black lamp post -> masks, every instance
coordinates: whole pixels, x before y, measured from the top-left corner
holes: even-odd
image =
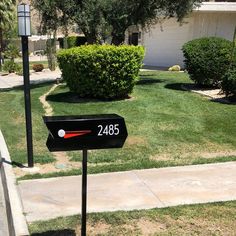
[[[17,6],[18,20],[18,35],[21,36],[22,47],[23,67],[24,87],[25,109],[26,125],[27,151],[28,163],[28,167],[32,167],[34,166],[33,157],[33,150],[32,131],[32,127],[31,108],[30,91],[29,70],[28,40],[28,36],[31,36],[30,12],[30,6],[25,4],[22,4]]]

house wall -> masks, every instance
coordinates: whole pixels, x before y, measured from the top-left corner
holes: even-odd
[[[164,66],[162,67],[170,66],[176,64],[182,64],[183,56],[181,52],[181,48],[183,44],[191,39],[192,30],[193,22],[193,18],[188,18],[187,21],[189,22],[180,26],[176,21],[176,19],[170,19],[165,21],[162,25],[158,24],[153,27],[150,32],[143,34],[143,44],[146,50],[146,53],[144,61],[144,65],[157,66]]]
[[[144,31],[142,42],[146,49],[146,55],[144,61],[145,65],[155,66],[159,66],[168,67],[177,64],[184,66],[183,59],[183,55],[181,49],[183,44],[193,39],[208,36],[215,36],[225,38],[229,40],[233,40],[233,35],[236,22],[236,12],[194,12],[190,17],[185,20],[188,23],[180,25],[175,19],[171,19],[167,20],[163,23],[162,27],[158,24],[153,27],[150,32],[146,33]]]
[[[215,36],[225,38],[232,41],[234,32],[234,29],[236,25],[236,12],[230,12],[214,13],[210,12],[208,13],[202,12],[198,12],[200,13],[193,13],[194,24],[193,37],[193,38],[197,38],[207,36]]]

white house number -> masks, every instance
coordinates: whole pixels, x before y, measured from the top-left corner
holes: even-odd
[[[99,131],[98,136],[104,136],[104,135],[108,136],[119,135],[120,130],[119,129],[119,124],[109,124],[111,125],[101,126],[103,125],[98,125]]]

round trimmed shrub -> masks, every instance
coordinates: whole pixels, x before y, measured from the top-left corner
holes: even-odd
[[[43,64],[33,64],[32,69],[36,72],[41,72],[44,68]]]
[[[226,72],[224,76],[221,84],[223,92],[224,91],[226,95],[227,96],[232,95],[236,96],[236,67],[233,67],[231,68]]]
[[[218,86],[229,67],[231,60],[233,47],[233,43],[225,39],[214,37],[209,37],[207,38],[203,38],[197,39],[190,41],[183,45],[182,50],[185,58],[184,62],[191,79],[196,83],[200,85],[214,86]],[[234,53],[234,62],[236,59],[236,53]]]
[[[139,69],[141,68],[144,55],[144,48],[139,46],[129,46],[121,45],[123,46],[103,45],[84,45],[76,48],[66,49],[60,50],[57,55],[59,66],[62,71],[62,75],[71,91],[77,93],[80,97],[99,98],[106,99],[123,98],[132,92],[133,88],[138,77]]]

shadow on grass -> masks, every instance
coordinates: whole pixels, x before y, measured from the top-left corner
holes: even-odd
[[[105,102],[109,102],[114,100],[102,100],[90,98],[82,98],[78,96],[78,94],[71,92],[62,92],[64,93],[60,93],[49,95],[47,96],[46,100],[49,101],[54,102],[71,103],[88,103]]]
[[[54,102],[71,103],[90,103],[107,102],[121,101],[124,100],[132,98],[128,96],[127,97],[111,99],[105,99],[87,98],[83,98],[78,95],[78,94],[71,92],[65,92],[61,93],[53,94],[47,96],[46,99],[48,101]]]
[[[229,98],[225,97],[223,98],[212,98],[211,101],[213,102],[229,105],[234,105],[235,107],[236,103],[236,98],[232,97],[227,97]]]
[[[75,230],[67,229],[63,229],[65,230],[49,231],[41,233],[34,233],[30,235],[32,236],[76,236]]]
[[[152,84],[161,83],[165,81],[163,80],[157,79],[145,78],[146,76],[145,74],[145,77],[140,77],[142,78],[138,81],[137,81],[136,85],[148,85]]]
[[[191,84],[183,83],[171,83],[173,84],[169,84],[165,85],[165,88],[175,90],[182,91],[186,91],[184,92],[189,91],[184,87],[187,87]]]

